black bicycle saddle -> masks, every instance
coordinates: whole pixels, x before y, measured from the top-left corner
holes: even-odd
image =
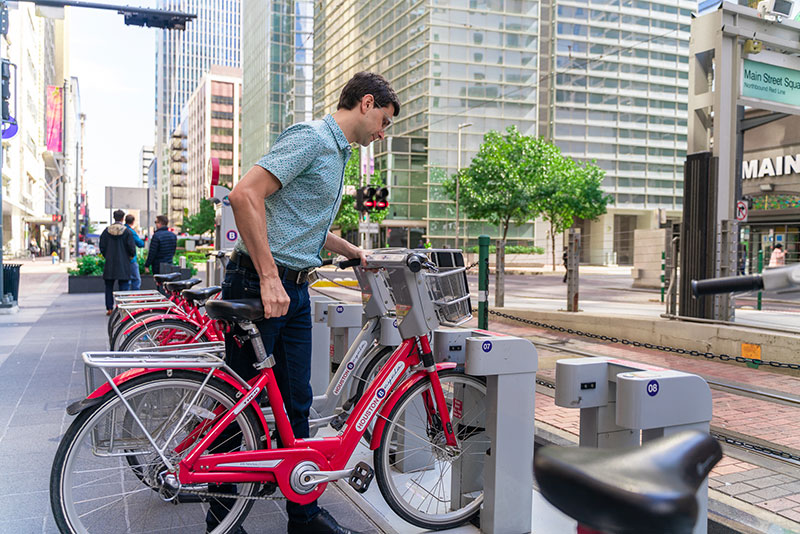
[[[698,514],[696,491],[722,456],[721,446],[709,434],[696,431],[687,431],[647,443],[639,448],[622,451],[618,450],[586,448],[541,447],[534,456],[534,471],[541,493],[551,504],[583,525],[605,532],[620,534],[666,533],[673,534],[691,533]]]
[[[190,279],[167,282],[164,283],[164,287],[168,290],[173,292],[186,290],[202,282],[197,278],[190,278]]]
[[[212,300],[207,302],[205,307],[207,315],[213,319],[235,323],[246,321],[257,321],[264,318],[264,310],[261,300],[257,299],[239,299],[237,300]]]
[[[154,274],[153,277],[156,282],[157,283],[161,284],[165,282],[173,281],[178,280],[181,276],[181,272],[175,272],[171,273],[159,274]]]
[[[182,291],[183,297],[190,302],[195,303],[201,303],[215,295],[221,291],[221,286],[211,286],[209,287],[194,289],[187,289]]]

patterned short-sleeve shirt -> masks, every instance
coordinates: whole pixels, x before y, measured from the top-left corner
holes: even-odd
[[[331,115],[327,115],[321,120],[299,123],[282,132],[270,150],[256,164],[272,173],[283,184],[280,189],[265,199],[265,206],[269,247],[277,265],[300,270],[322,265],[319,256],[341,202],[345,166],[351,154],[351,147],[343,132]],[[235,246],[237,250],[248,253],[241,237]]]

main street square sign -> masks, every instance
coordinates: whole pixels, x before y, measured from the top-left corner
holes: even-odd
[[[800,70],[747,58],[743,60],[741,97],[749,98],[796,107],[800,110]]]

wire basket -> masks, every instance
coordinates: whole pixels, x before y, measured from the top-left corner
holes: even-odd
[[[459,326],[472,318],[470,297],[465,267],[457,267],[447,270],[441,270],[437,273],[430,272],[425,275],[426,286],[440,324],[446,326]]]

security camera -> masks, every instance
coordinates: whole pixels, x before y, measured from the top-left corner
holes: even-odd
[[[793,8],[794,0],[762,0],[758,3],[757,10],[760,17],[766,20],[781,22],[782,18],[788,18],[791,14]]]

